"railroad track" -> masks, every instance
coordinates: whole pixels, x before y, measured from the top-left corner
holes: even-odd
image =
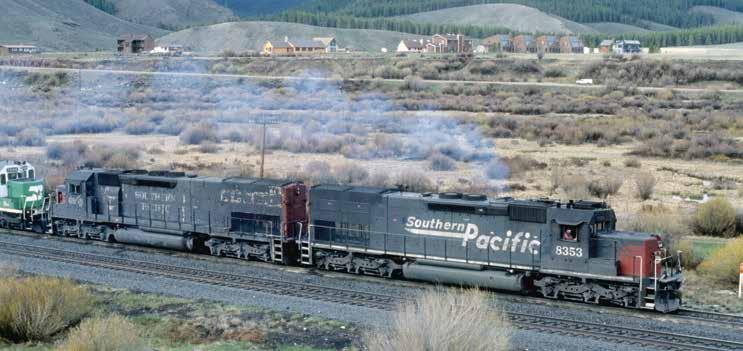
[[[712,322],[733,327],[743,328],[743,316],[737,315],[704,311],[689,309],[682,309],[677,312],[676,316],[686,319],[708,322]]]
[[[252,276],[210,271],[139,260],[129,259],[50,248],[33,245],[4,242],[0,241],[0,252],[18,256],[32,257],[45,260],[142,274],[146,275],[220,286],[251,290],[274,295],[286,296],[387,311],[394,310],[399,304],[411,300],[403,297],[327,287],[313,284],[289,282]],[[513,325],[518,328],[556,334],[577,336],[617,343],[646,346],[678,351],[697,350],[719,351],[736,350],[743,350],[743,342],[725,340],[595,323],[514,312],[505,312]],[[698,311],[687,311],[697,313],[696,318],[721,322],[721,315]]]

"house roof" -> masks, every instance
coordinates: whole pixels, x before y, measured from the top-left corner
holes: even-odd
[[[621,42],[625,44],[631,44],[640,45],[640,41],[634,40],[620,40],[622,41],[618,41],[618,43]]]
[[[148,34],[136,34],[126,33],[121,35],[117,38],[120,40],[143,40],[152,39],[152,37]]]
[[[535,43],[535,39],[533,36],[529,35],[520,35],[515,38],[521,38],[522,41],[523,39],[524,44],[527,45],[533,44]]]
[[[302,39],[291,39],[287,42],[293,46],[295,47],[308,48],[324,48],[327,46],[322,43],[322,42],[314,40]]]
[[[30,45],[10,45],[0,44],[0,47],[11,48],[36,48],[36,46]]]
[[[289,43],[284,41],[285,40],[267,40],[267,44],[268,43],[274,48],[289,48],[290,46],[290,44]]]
[[[546,42],[547,45],[551,46],[553,45],[558,41],[556,36],[544,36],[544,38]]]
[[[335,38],[333,37],[316,37],[312,39],[315,41],[321,42],[326,47],[330,45],[333,40],[335,40]]]
[[[424,47],[424,46],[420,41],[412,40],[402,40],[402,41],[408,49],[420,49]]]
[[[510,43],[510,39],[511,39],[510,35],[501,34],[499,35],[494,35],[486,38],[481,41],[481,44],[486,45],[493,45],[498,43],[502,46],[508,45]]]

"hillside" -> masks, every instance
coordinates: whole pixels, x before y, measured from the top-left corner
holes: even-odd
[[[218,4],[213,0],[132,0],[117,0],[115,3],[115,15],[120,18],[133,22],[161,28],[172,29],[181,28],[189,26],[219,23],[227,21],[231,19],[235,16],[230,10]]]
[[[514,4],[485,4],[450,8],[407,15],[396,17],[422,23],[438,23],[458,25],[491,26],[506,28],[519,32],[581,33],[594,33],[594,29],[565,19],[560,17],[551,15],[531,7]]]
[[[123,33],[148,33],[156,36],[167,34],[164,30],[128,22],[99,10],[81,0],[2,0],[3,19],[0,23],[0,42],[15,44],[23,43],[36,45],[48,50],[78,51],[83,50],[113,50],[115,46],[115,37]]]
[[[295,7],[307,2],[307,0],[214,0],[217,2],[233,11],[238,16],[246,18],[275,14]]]
[[[611,35],[625,33],[630,33],[649,32],[650,30],[640,27],[621,23],[611,22],[601,22],[597,23],[589,23],[585,25],[593,29],[598,32]]]
[[[708,6],[695,6],[689,12],[706,15],[714,18],[715,24],[743,24],[743,13],[739,12],[732,11],[725,9],[716,7]]]
[[[290,23],[254,21],[247,21],[217,24],[209,26],[192,28],[170,34],[159,39],[157,43],[168,44],[181,44],[191,47],[194,51],[209,52],[220,52],[224,50],[244,51],[249,50],[259,50],[266,39],[281,39],[287,36],[291,37],[308,38],[315,36],[335,36],[340,47],[352,47],[357,50],[378,52],[383,46],[393,51],[402,38],[416,38],[420,36],[390,31],[328,28]]]

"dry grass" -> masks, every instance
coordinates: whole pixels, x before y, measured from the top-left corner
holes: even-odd
[[[364,336],[364,343],[370,351],[411,351],[416,350],[439,351],[495,351],[508,349],[511,332],[510,325],[502,314],[492,309],[488,301],[488,294],[477,289],[463,290],[451,289],[453,290],[437,290],[426,292],[415,302],[401,306],[393,318],[391,330],[375,331]]]
[[[743,237],[739,237],[714,253],[700,264],[699,269],[700,274],[712,280],[722,283],[737,283],[739,276],[739,265],[743,260]]]
[[[135,351],[148,349],[138,333],[136,326],[123,317],[116,315],[104,318],[93,318],[84,320],[79,326],[72,330],[65,342],[56,349],[60,351]]]
[[[47,340],[55,334],[80,321],[91,309],[92,297],[86,289],[75,284],[70,280],[44,277],[32,277],[20,279],[8,278],[0,280],[0,337],[17,342],[40,340]]]

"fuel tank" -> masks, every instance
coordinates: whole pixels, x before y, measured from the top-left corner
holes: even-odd
[[[447,267],[445,263],[427,264],[417,262],[413,263],[407,263],[403,265],[403,274],[405,278],[436,283],[478,287],[499,290],[517,292],[525,290],[527,286],[527,280],[524,274],[521,273],[513,274],[501,271],[485,270],[480,270],[476,268],[465,268],[456,264]]]
[[[116,241],[123,243],[154,247],[180,251],[191,251],[193,248],[193,238],[184,236],[178,232],[171,233],[160,231],[147,231],[137,228],[122,228],[116,230],[113,234]]]

